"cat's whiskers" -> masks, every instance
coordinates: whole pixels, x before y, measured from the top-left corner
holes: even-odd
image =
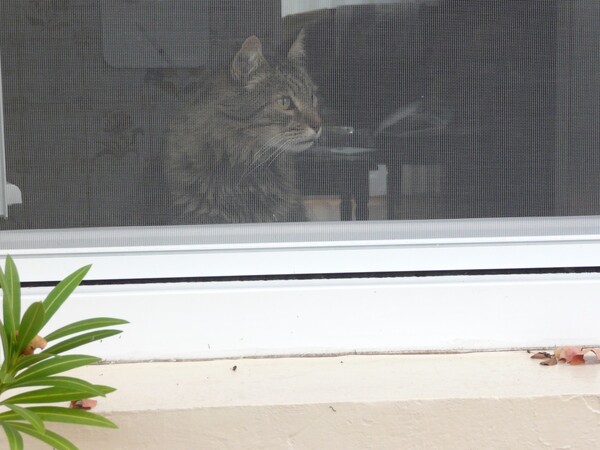
[[[288,148],[285,147],[296,139],[289,138],[282,135],[281,137],[284,139],[281,145],[277,146],[279,147],[263,161],[260,161],[259,164],[254,167],[250,173],[255,171],[260,168],[266,169],[272,165]],[[264,145],[263,147],[261,150],[264,150]]]
[[[238,186],[243,179],[251,174],[262,165],[266,161],[262,157],[268,150],[272,148],[273,144],[277,144],[280,137],[274,137],[265,142],[257,152],[255,152],[253,160],[247,167],[242,174],[237,184]]]
[[[276,135],[267,140],[261,147],[254,155],[252,163],[249,165],[251,166],[262,163],[262,157],[268,150],[272,148],[279,143],[279,142],[284,137],[280,135]]]
[[[282,154],[287,150],[285,147],[292,140],[288,138],[285,141],[276,151],[267,158],[268,163],[264,167],[264,169],[266,169],[270,166],[271,166],[274,161]]]
[[[290,141],[284,136],[278,135],[267,140],[255,154],[254,160],[243,173],[238,181],[237,185],[239,186],[242,181],[248,176],[254,173],[266,163],[268,163],[266,167],[268,167],[283,151],[283,147]],[[261,158],[264,154],[275,147],[275,145],[277,146],[274,152],[265,158]]]

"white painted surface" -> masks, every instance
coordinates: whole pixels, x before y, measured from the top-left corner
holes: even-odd
[[[288,15],[311,11],[326,8],[334,8],[351,5],[381,4],[400,3],[415,3],[415,0],[300,0],[282,0],[282,17]],[[437,0],[429,0],[429,2],[439,1]],[[423,3],[428,0],[421,0],[421,3]]]
[[[22,202],[22,195],[20,189],[16,186],[12,184],[8,183],[6,186],[6,194],[7,204],[8,206],[12,205],[21,204]]]
[[[553,367],[540,366],[539,360],[532,360],[526,351],[481,353],[413,355],[352,355],[318,358],[288,358],[242,359],[190,362],[119,364],[95,366],[77,370],[77,376],[99,383],[103,380],[118,390],[101,402],[97,412],[133,412],[143,410],[159,410],[246,406],[262,406],[368,402],[374,403],[396,401],[497,398],[502,399],[529,398],[549,396],[569,396],[600,395],[600,363],[577,367],[563,364]],[[175,389],[188,391],[185,396],[175,395]],[[148,392],[157,393],[148,397]]]
[[[0,235],[0,259],[9,254],[15,258],[24,281],[57,281],[83,265],[94,264],[87,280],[177,278],[222,276],[271,275],[460,270],[572,267],[600,267],[600,216],[577,217],[478,219],[266,224],[108,228],[52,230],[3,231]]]
[[[413,278],[211,283],[81,287],[49,324],[50,330],[69,322],[95,316],[119,317],[130,321],[122,335],[88,347],[87,351],[111,360],[188,359],[275,355],[318,354],[360,352],[401,352],[412,351],[546,347],[562,344],[600,345],[597,319],[600,315],[600,274],[548,275]],[[48,289],[23,289],[26,301],[42,299]]]
[[[119,390],[100,401],[96,411],[118,422],[119,430],[84,429],[55,425],[51,428],[65,434],[84,450],[115,450],[274,449],[529,449],[550,448],[599,449],[598,418],[600,407],[600,365],[542,367],[524,352],[454,355],[370,356],[350,356],[335,358],[318,358],[209,361],[204,362],[127,364],[91,367],[77,371],[77,375],[94,382],[116,386]],[[47,447],[32,445],[27,449],[42,449]]]

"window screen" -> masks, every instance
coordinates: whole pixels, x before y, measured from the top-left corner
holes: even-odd
[[[113,0],[3,0],[0,19],[6,172],[8,182],[21,188],[23,204],[10,206],[8,220],[0,220],[0,229],[34,229],[187,224],[551,216],[600,214],[600,76],[600,2],[593,0],[464,1],[442,0],[371,1],[212,0],[130,1]]]

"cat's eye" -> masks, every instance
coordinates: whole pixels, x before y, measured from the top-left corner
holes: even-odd
[[[291,98],[286,96],[277,99],[276,103],[279,108],[285,110],[289,110],[293,109],[294,106]]]

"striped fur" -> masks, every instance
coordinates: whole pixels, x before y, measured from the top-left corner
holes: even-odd
[[[256,37],[248,38],[233,59],[229,74],[214,79],[213,85],[202,99],[187,107],[181,118],[172,125],[167,147],[166,170],[173,202],[173,222],[190,224],[203,223],[234,223],[300,221],[306,218],[297,188],[293,163],[289,155],[309,148],[320,135],[321,119],[318,112],[314,86],[304,68],[303,32],[302,32],[283,61],[268,61],[263,54],[260,42]]]

